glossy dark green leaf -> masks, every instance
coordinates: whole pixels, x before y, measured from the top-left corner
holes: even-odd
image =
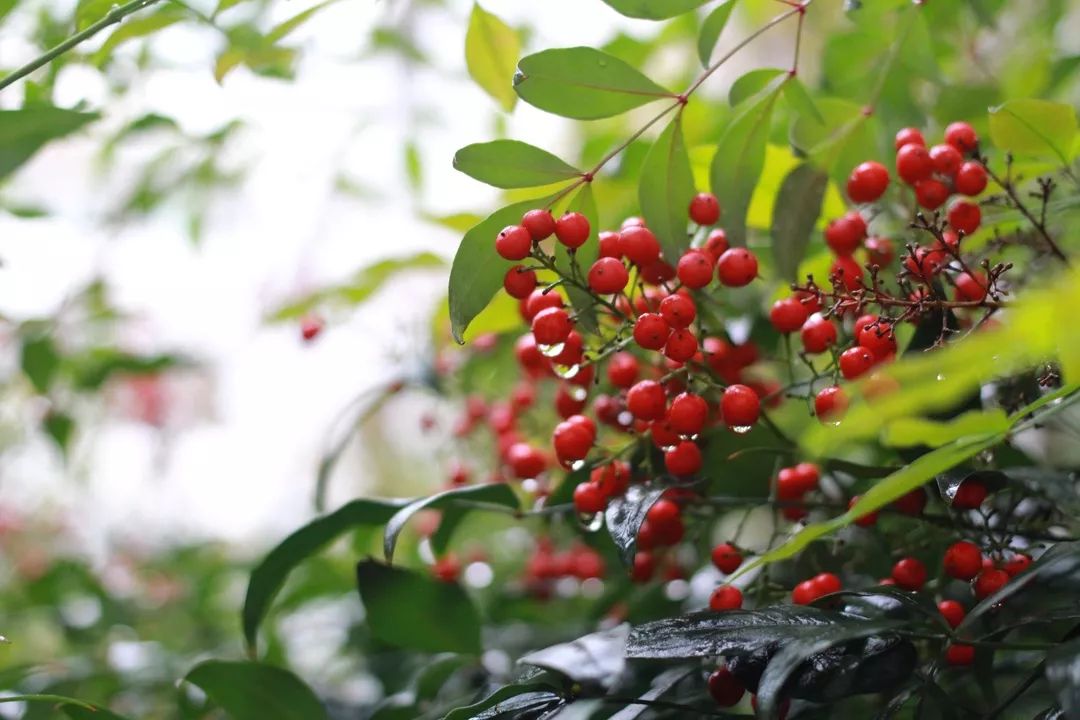
[[[774,68],[761,68],[748,71],[735,80],[730,87],[728,95],[729,102],[734,108],[763,91],[780,76],[788,74],[785,70]]]
[[[38,393],[47,393],[60,367],[61,357],[50,335],[44,333],[31,335],[23,340],[21,351],[21,368]]]
[[[697,43],[698,55],[703,66],[707,67],[710,63],[712,54],[738,0],[724,0],[711,11],[702,24]]]
[[[519,223],[524,213],[531,209],[545,206],[551,201],[550,196],[511,204],[493,213],[466,232],[455,255],[449,278],[449,310],[453,335],[458,342],[463,342],[463,335],[470,322],[485,308],[502,285],[504,276],[511,265],[496,253],[494,244],[497,234],[506,226]]]
[[[49,142],[74,133],[99,117],[97,113],[81,112],[46,106],[33,106],[17,110],[0,110],[0,179],[5,178],[30,158],[42,147]]]
[[[469,145],[458,150],[453,159],[454,168],[475,179],[498,188],[523,188],[547,185],[580,176],[581,172],[552,153],[524,142],[513,140],[496,140],[488,142]]]
[[[658,486],[650,487],[639,485],[632,485],[623,496],[612,498],[605,511],[605,523],[611,537],[619,551],[624,564],[631,565],[636,551],[636,540],[639,529],[649,509],[663,494],[667,488]]]
[[[564,275],[586,277],[590,268],[599,256],[599,213],[593,192],[592,183],[585,183],[575,194],[566,208],[566,212],[577,212],[582,214],[589,220],[590,232],[588,241],[572,253],[578,269],[573,270],[571,266],[571,252],[561,243],[555,243],[555,263]],[[577,314],[577,323],[588,332],[597,332],[596,304],[592,295],[572,284],[566,284],[564,288]]]
[[[309,687],[293,673],[278,667],[252,662],[235,662],[212,660],[198,664],[183,678],[199,688],[234,720],[323,720],[327,717],[325,708]]]
[[[659,674],[653,679],[650,689],[639,697],[644,703],[629,705],[608,718],[608,720],[635,720],[650,709],[650,704],[667,694],[682,680],[698,670],[696,668],[676,667]]]
[[[1063,710],[1057,706],[1045,709],[1032,719],[1034,720],[1072,720],[1070,717],[1066,716]]]
[[[446,582],[428,575],[367,560],[357,564],[358,587],[366,612],[366,624],[373,637],[389,645],[424,652],[450,652],[479,655],[482,649],[480,637],[481,623],[478,611],[462,587],[455,582]]]
[[[408,501],[400,501],[359,499],[349,503],[330,514],[320,517],[291,534],[274,548],[255,568],[251,574],[242,612],[242,621],[245,639],[250,649],[254,648],[257,638],[258,627],[291,571],[302,562],[325,547],[348,531],[363,526],[377,526],[388,522],[398,510],[407,505]]]
[[[624,16],[641,19],[662,20],[686,13],[704,4],[708,0],[602,0],[608,5]]]
[[[593,119],[614,116],[661,98],[673,98],[674,94],[655,83],[629,64],[616,57],[588,46],[547,50],[525,57],[520,62],[514,80],[515,89],[522,99],[538,108],[561,116],[579,119]]]
[[[387,522],[384,534],[384,553],[388,562],[392,560],[397,539],[407,522],[418,512],[425,509],[440,510],[455,506],[459,507],[466,502],[483,503],[514,510],[519,509],[519,500],[511,486],[505,483],[470,486],[453,489],[414,501],[401,509]]]
[[[1051,501],[1056,508],[1075,517],[1080,516],[1080,480],[1075,472],[1036,467],[1014,467],[1001,470],[1011,484],[1018,484],[1031,492],[1045,497]]]
[[[535,683],[507,685],[501,688],[482,700],[472,705],[457,708],[446,714],[443,720],[510,720],[531,712],[553,710],[566,702],[550,686]]]
[[[520,658],[519,662],[557,672],[576,682],[611,689],[624,671],[626,666],[624,654],[630,626],[624,624],[611,629],[586,635],[575,640],[535,651]]]
[[[1073,640],[1048,650],[1046,658],[1045,676],[1066,718],[1080,717],[1080,640]]]
[[[730,121],[721,136],[710,170],[710,180],[713,192],[719,200],[724,214],[724,226],[730,242],[735,246],[745,246],[746,232],[746,216],[754,190],[764,168],[766,148],[772,113],[778,94],[786,76],[774,78],[772,84],[753,101],[746,103]]]
[[[682,132],[681,113],[678,113],[657,139],[645,159],[641,169],[638,198],[642,213],[649,227],[655,234],[660,243],[666,261],[674,265],[682,254],[689,246],[689,236],[687,230],[689,205],[695,193],[694,180]]]
[[[804,257],[819,216],[828,182],[827,174],[810,164],[802,164],[795,167],[783,180],[773,208],[772,226],[773,254],[778,275],[782,278],[793,282],[798,281],[798,268]]]

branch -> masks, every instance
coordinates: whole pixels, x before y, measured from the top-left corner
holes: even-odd
[[[1023,202],[1018,195],[1011,179],[1001,177],[993,171],[985,157],[978,155],[977,160],[984,168],[991,179],[1003,189],[1016,209],[1032,224],[1049,248],[1053,255],[1066,265],[1070,265],[1069,259],[1053,239],[1047,229],[1044,221],[1036,217]],[[1045,199],[1043,215],[1045,217]]]

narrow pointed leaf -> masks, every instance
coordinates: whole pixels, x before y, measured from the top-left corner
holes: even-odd
[[[513,89],[513,77],[521,49],[521,42],[519,33],[493,14],[486,11],[478,4],[474,4],[466,34],[465,47],[466,66],[472,79],[507,112],[513,109],[517,99]]]
[[[612,499],[605,512],[605,523],[611,537],[619,551],[624,564],[631,566],[636,550],[637,535],[649,509],[666,491],[665,487],[654,487],[650,488],[634,484],[623,496]]]
[[[489,142],[470,145],[457,151],[453,160],[454,168],[477,180],[499,188],[522,188],[546,185],[580,176],[581,172],[554,155],[540,148],[516,140],[497,140]]]
[[[5,178],[30,158],[47,143],[73,133],[100,116],[96,113],[81,112],[46,106],[36,106],[17,110],[0,110],[0,179]]]
[[[425,509],[439,510],[460,505],[464,501],[488,503],[516,510],[520,507],[518,498],[510,486],[504,483],[494,483],[453,489],[414,501],[401,509],[387,522],[384,534],[384,553],[388,562],[392,561],[397,539],[407,522],[418,512]]]
[[[699,35],[697,47],[699,57],[703,66],[708,66],[713,52],[720,37],[730,18],[732,12],[738,0],[725,0],[709,13],[702,25]]]
[[[642,19],[659,20],[674,17],[690,11],[704,4],[708,0],[602,0],[608,5],[624,16]]]
[[[781,75],[786,75],[786,71],[776,68],[760,68],[749,71],[738,78],[732,84],[728,96],[729,102],[732,107],[736,107],[745,101],[756,96],[763,91]]]
[[[682,133],[681,114],[677,114],[657,139],[643,163],[639,188],[639,199],[640,207],[647,223],[659,240],[666,261],[674,265],[689,246],[689,238],[687,230],[689,205],[695,193],[694,180]]]
[[[773,208],[772,225],[773,249],[777,272],[780,277],[793,282],[798,280],[798,268],[804,257],[819,216],[828,183],[827,174],[808,163],[797,166],[784,178]]]
[[[199,664],[188,673],[185,679],[205,692],[208,697],[234,720],[324,720],[327,716],[325,708],[309,687],[291,672],[278,667],[252,662],[234,662],[211,660]]]

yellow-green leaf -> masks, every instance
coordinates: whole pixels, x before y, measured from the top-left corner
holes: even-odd
[[[496,16],[486,11],[478,4],[474,4],[466,34],[465,55],[468,72],[475,82],[508,112],[513,109],[517,98],[512,82],[521,48],[520,34]]]
[[[884,444],[895,447],[908,447],[919,446],[938,447],[963,437],[976,434],[1002,432],[1009,427],[1009,419],[1001,408],[985,411],[971,411],[964,413],[949,421],[939,421],[910,417],[897,419],[889,423],[883,431],[882,440]]]

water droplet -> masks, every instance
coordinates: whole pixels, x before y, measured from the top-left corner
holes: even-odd
[[[582,528],[587,532],[597,532],[603,525],[604,521],[604,517],[603,513],[578,513],[578,521]]]
[[[699,436],[699,435],[695,433],[693,434],[680,434],[680,437],[685,440],[695,441]]]
[[[675,449],[676,445],[665,445],[660,447],[661,451],[664,452],[668,452],[674,449]]]
[[[539,489],[539,485],[538,481],[534,478],[533,478],[523,480],[521,484],[524,491],[528,493],[534,493]]]
[[[729,429],[733,432],[737,434],[745,434],[749,432],[753,427],[749,425],[743,425],[741,426],[729,426]]]
[[[576,460],[570,464],[570,469],[573,471],[579,470],[585,466],[585,462],[582,458],[582,460]]]
[[[585,387],[577,386],[573,386],[569,388],[568,393],[572,399],[579,402],[584,400],[587,398],[588,392]]]
[[[539,344],[537,347],[544,356],[549,358],[557,356],[562,353],[565,348],[565,343],[559,343],[552,345]]]
[[[939,372],[936,376],[936,380],[940,382],[945,380],[945,375]]]
[[[563,379],[571,379],[579,373],[581,366],[577,364],[567,366],[556,363],[552,365],[553,370],[557,376]]]
[[[633,422],[633,415],[628,411],[623,411],[618,414],[617,419],[618,425],[625,427],[629,427]]]

